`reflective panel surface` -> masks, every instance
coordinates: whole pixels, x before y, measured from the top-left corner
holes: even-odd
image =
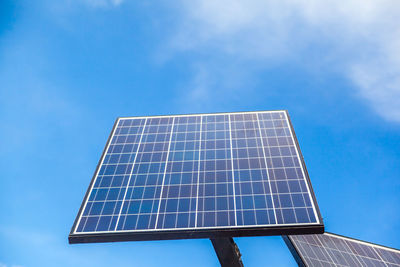
[[[155,231],[191,229],[213,229],[302,225],[322,225],[309,180],[286,111],[254,112],[207,114],[121,118],[117,120],[71,234],[137,231]]]
[[[313,267],[314,266],[382,266],[391,267],[400,266],[400,251],[398,250],[374,244],[328,233],[323,234],[311,235],[296,235],[284,237],[285,241],[291,249],[292,253],[300,265]]]

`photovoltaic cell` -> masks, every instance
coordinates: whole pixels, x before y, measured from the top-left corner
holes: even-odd
[[[155,233],[147,239],[159,239],[201,237],[195,233],[205,233],[209,230],[218,231],[262,229],[262,234],[272,234],[268,229],[286,229],[308,230],[314,233],[323,231],[323,225],[299,149],[286,111],[253,112],[162,116],[132,118],[118,118],[70,235],[70,242],[114,241],[112,235],[133,240],[136,234]],[[189,231],[184,236],[162,235],[162,233]],[[239,235],[252,235],[250,231],[232,233]]]
[[[309,267],[318,266],[371,266],[400,267],[400,251],[398,250],[370,243],[349,238],[329,233],[323,233],[325,234],[303,235],[299,235],[285,236],[284,239],[296,260],[300,266],[305,266]]]

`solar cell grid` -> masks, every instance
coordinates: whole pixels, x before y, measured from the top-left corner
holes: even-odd
[[[207,227],[230,226],[236,225],[235,220],[235,209],[234,196],[232,169],[230,142],[228,115],[216,115],[210,116],[202,117],[201,139],[199,167],[200,172],[198,178],[198,183],[196,227]]]
[[[161,199],[161,204],[158,211],[157,228],[181,228],[194,227],[195,223],[196,201],[195,197],[196,187],[196,181],[198,173],[198,155],[197,151],[200,143],[199,139],[200,117],[193,117],[181,118],[175,118],[170,144],[168,162],[165,174],[165,179]]]
[[[328,233],[315,235],[300,235],[285,237],[284,238],[299,264],[302,266],[393,266],[391,267],[400,266],[400,251],[370,243]]]
[[[232,136],[233,162],[235,182],[235,186],[237,207],[237,225],[273,224],[276,223],[275,215],[272,202],[270,186],[266,170],[266,164],[263,152],[263,147],[256,114],[238,114],[232,116],[231,127]]]
[[[165,168],[165,160],[168,154],[172,118],[151,118],[146,120],[139,143],[133,169],[130,178],[122,207],[117,221],[116,230],[132,229],[133,230],[154,228],[156,220]]]
[[[323,227],[315,200],[286,111],[256,112],[162,116],[135,118],[119,118],[116,123],[74,226],[70,237],[81,234],[141,232],[148,231],[171,231],[205,229],[261,228],[283,226],[316,226],[315,231],[322,231]]]

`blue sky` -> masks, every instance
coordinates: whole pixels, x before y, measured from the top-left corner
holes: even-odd
[[[241,1],[166,1],[72,0],[8,1],[0,1],[0,167],[2,171],[0,182],[0,266],[169,266],[219,266],[209,240],[192,240],[69,245],[67,237],[115,119],[121,116],[287,109],[294,125],[327,230],[333,232],[400,249],[400,53],[400,23],[396,16],[400,11],[399,1],[350,0],[344,5],[339,1]],[[236,238],[246,266],[297,266],[279,237]]]

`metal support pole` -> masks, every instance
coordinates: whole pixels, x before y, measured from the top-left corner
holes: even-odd
[[[218,238],[210,239],[212,243],[219,260],[221,267],[243,267],[243,264],[241,258],[241,254],[237,245],[234,241],[233,238],[227,237],[223,238]]]

